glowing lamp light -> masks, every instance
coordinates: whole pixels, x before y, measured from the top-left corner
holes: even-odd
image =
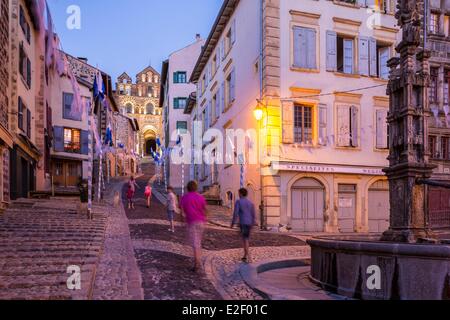
[[[254,116],[257,121],[260,121],[263,117],[263,112],[262,108],[258,106],[254,111]]]

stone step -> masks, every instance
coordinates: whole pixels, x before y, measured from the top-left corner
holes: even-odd
[[[86,227],[74,225],[67,225],[53,226],[49,227],[44,225],[29,226],[19,225],[0,225],[0,233],[5,232],[37,232],[56,233],[65,232],[66,230],[71,232],[75,231],[84,233],[89,232],[96,233],[100,233],[105,229],[101,226],[97,227],[89,226],[91,227]],[[82,231],[80,230],[82,227]]]
[[[88,245],[84,246],[52,246],[54,247],[48,246],[26,246],[8,247],[4,247],[0,246],[1,251],[0,256],[3,254],[12,253],[19,254],[31,252],[40,253],[38,252],[58,253],[65,254],[65,253],[74,251],[79,252],[93,252],[102,250],[102,246],[99,245],[95,246]]]
[[[31,275],[41,276],[50,275],[67,275],[67,267],[74,265],[80,266],[81,272],[93,272],[96,264],[87,264],[83,265],[71,264],[65,264],[55,265],[50,264],[46,265],[39,265],[27,266],[21,269],[16,266],[5,266],[0,269],[0,277],[8,277],[21,276],[23,277]]]
[[[0,291],[7,289],[18,289],[31,288],[53,286],[60,286],[67,291],[67,281],[70,276],[67,272],[62,274],[54,275],[38,275],[30,274],[23,276],[0,276]],[[90,285],[93,275],[92,270],[84,269],[86,270],[81,269],[81,284]]]
[[[6,260],[4,264],[0,264],[0,268],[4,268],[8,269],[24,267],[32,267],[36,266],[39,267],[62,266],[66,267],[70,265],[76,265],[80,266],[87,265],[94,265],[98,263],[99,257],[74,257],[68,260],[64,260],[56,258],[52,258],[42,257],[38,260],[34,261],[30,259],[26,260],[26,259],[21,260],[17,259],[12,259],[7,261]]]
[[[24,248],[31,247],[29,248],[40,247],[47,247],[51,248],[62,247],[79,247],[102,246],[104,242],[100,241],[92,241],[89,239],[80,239],[76,240],[68,240],[66,241],[62,240],[58,240],[58,242],[52,241],[25,241],[21,242],[13,241],[0,241],[0,250],[6,250],[9,248]]]
[[[13,259],[34,260],[36,261],[40,259],[60,259],[66,261],[71,261],[72,259],[81,258],[87,259],[88,258],[94,258],[98,256],[98,252],[92,251],[93,252],[63,253],[47,253],[43,252],[37,253],[29,253],[13,254],[9,253],[3,254],[5,253],[0,253],[0,259]]]
[[[31,290],[34,288],[20,289],[0,290],[0,300],[21,300],[19,301],[30,300],[38,301],[43,300],[73,300],[71,292],[68,292],[67,288],[64,290],[57,286],[42,288],[38,288],[35,290]]]

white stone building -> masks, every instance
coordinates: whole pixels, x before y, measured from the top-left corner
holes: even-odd
[[[192,74],[191,81],[197,84],[197,106],[190,115],[199,115],[204,124],[204,129],[214,128],[224,132],[228,129],[256,129],[260,140],[245,144],[243,154],[247,154],[244,186],[249,189],[251,199],[262,206],[261,219],[269,226],[283,226],[305,232],[382,232],[387,228],[389,219],[388,184],[382,169],[388,165],[387,132],[386,118],[389,102],[386,93],[388,70],[386,61],[395,54],[394,49],[399,37],[394,15],[395,1],[379,1],[273,0],[225,0]],[[226,205],[232,205],[240,185],[241,170],[235,158],[235,164],[201,165],[198,171],[201,179],[220,186],[221,198]],[[260,164],[249,164],[250,154],[260,149]],[[237,148],[237,139],[232,142]]]
[[[202,49],[204,42],[198,34],[195,42],[181,49],[170,54],[168,59],[163,62],[162,68],[160,106],[163,110],[163,129],[164,133],[162,143],[166,149],[175,147],[178,133],[182,134],[190,128],[190,116],[184,113],[187,101],[192,92],[196,92],[196,86],[188,82],[193,69]],[[167,183],[179,191],[182,187],[182,172],[181,165],[172,163],[169,158],[165,161]],[[189,165],[186,166],[184,179],[185,185],[189,177]]]

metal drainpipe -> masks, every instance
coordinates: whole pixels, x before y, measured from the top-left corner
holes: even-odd
[[[264,210],[264,200],[263,177],[263,170],[261,160],[263,152],[262,134],[262,118],[259,122],[259,135],[258,139],[259,143],[260,165],[260,195],[261,199],[260,204],[260,218],[261,230],[266,230],[267,226],[266,225]],[[260,66],[259,70],[260,74],[260,98],[258,104],[263,98],[263,59],[264,37],[264,21],[263,23],[264,15],[264,0],[260,0]]]
[[[424,0],[424,30],[423,28],[424,35],[424,40],[423,49],[425,50],[427,46],[427,34],[428,16],[428,0]]]

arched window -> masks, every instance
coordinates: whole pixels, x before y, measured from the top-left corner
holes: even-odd
[[[131,114],[132,112],[133,114],[133,107],[131,103],[128,103],[126,106],[127,113]]]
[[[146,82],[146,75],[144,74],[142,74],[142,82]]]
[[[153,104],[149,103],[148,105],[147,103],[146,110],[146,114],[154,115],[155,113],[155,108]]]
[[[151,73],[149,73],[148,76],[148,82],[151,83],[153,78]]]

